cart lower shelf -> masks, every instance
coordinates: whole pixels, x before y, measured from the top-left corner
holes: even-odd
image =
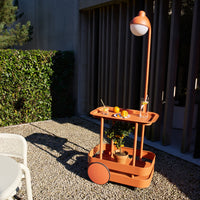
[[[150,185],[153,175],[154,171],[155,159],[155,154],[149,151],[142,150],[142,159],[139,159],[139,150],[136,150],[136,161],[133,165],[133,159],[132,157],[134,148],[124,147],[121,149],[124,151],[128,151],[129,157],[126,162],[126,164],[121,164],[116,161],[111,151],[111,144],[103,144],[103,150],[102,159],[100,159],[99,150],[100,152],[100,145],[95,146],[88,154],[88,164],[89,162],[88,172],[89,178],[94,182],[98,184],[104,184],[108,182],[108,181],[115,182],[135,187],[144,188],[148,187]]]

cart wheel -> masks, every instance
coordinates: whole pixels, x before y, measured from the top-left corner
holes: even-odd
[[[91,181],[93,181],[95,183],[102,185],[108,182],[110,178],[110,172],[108,168],[103,164],[98,162],[93,162],[95,163],[91,163],[88,168],[88,175]]]

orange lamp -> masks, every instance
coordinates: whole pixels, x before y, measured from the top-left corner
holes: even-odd
[[[138,15],[139,16],[134,17],[132,21],[130,23],[130,29],[132,33],[136,36],[142,36],[146,34],[148,30],[148,41],[147,56],[146,71],[145,88],[144,94],[144,98],[146,101],[148,94],[148,90],[149,72],[150,55],[151,37],[151,24],[149,20],[146,16],[146,13],[144,11],[140,11]]]

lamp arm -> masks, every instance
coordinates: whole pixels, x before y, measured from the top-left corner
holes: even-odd
[[[148,94],[148,89],[149,75],[150,61],[150,57],[151,41],[151,26],[147,27],[149,28],[148,33],[148,40],[147,55],[147,59],[146,68],[146,72],[145,87],[144,94],[144,98],[146,101]]]

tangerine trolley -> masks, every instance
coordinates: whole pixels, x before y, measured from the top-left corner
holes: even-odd
[[[113,107],[108,107],[108,111],[107,115],[103,114],[104,107],[99,107],[89,113],[96,118],[100,118],[101,122],[100,133],[100,143],[91,150],[88,154],[88,175],[91,180],[95,183],[100,184],[104,184],[109,181],[131,186],[141,188],[145,188],[149,186],[151,182],[153,175],[154,171],[155,157],[156,157],[154,153],[149,151],[143,150],[145,126],[150,126],[151,124],[156,122],[159,116],[157,113],[152,112],[148,112],[148,117],[144,118],[140,117],[140,110],[135,110],[127,109],[129,116],[128,118],[116,117],[114,112]],[[114,151],[117,149],[111,140],[111,144],[103,143],[104,123],[104,119],[115,121],[124,121],[128,122],[135,123],[134,138],[133,144],[133,148],[127,147],[122,147],[122,150],[128,152],[129,156],[125,164],[118,163],[114,157]],[[140,147],[138,150],[137,148],[138,128],[139,123],[142,127],[141,132],[141,140]]]

